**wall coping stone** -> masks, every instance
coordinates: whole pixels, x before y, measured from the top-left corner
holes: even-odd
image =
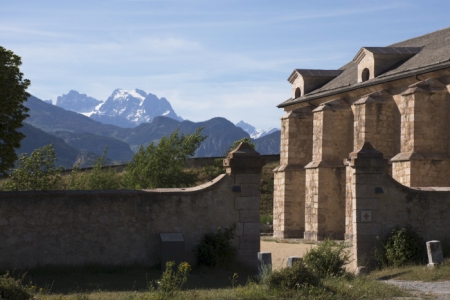
[[[226,168],[226,174],[235,174],[239,173],[250,174],[260,174],[262,170],[264,164],[264,160],[258,152],[253,149],[249,144],[241,142],[235,150],[228,152],[227,158],[224,159],[223,164]]]

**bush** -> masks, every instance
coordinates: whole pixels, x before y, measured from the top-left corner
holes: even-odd
[[[13,278],[7,273],[4,275],[0,276],[0,299],[4,299],[27,300],[33,298],[29,290],[26,286],[22,285],[22,280]]]
[[[201,175],[199,179],[203,182],[204,181],[210,181],[214,179],[218,176],[225,173],[225,168],[223,165],[223,160],[222,158],[218,158],[214,160],[213,164],[205,166],[202,171]]]
[[[351,258],[350,251],[346,250],[349,246],[344,243],[340,243],[327,239],[326,239],[318,246],[308,251],[303,258],[305,263],[317,276],[321,278],[332,277],[338,277],[343,275],[346,273],[345,266],[351,261],[350,256]]]
[[[158,283],[159,287],[158,293],[164,298],[170,297],[174,295],[177,291],[181,290],[183,285],[187,282],[187,278],[191,270],[190,265],[186,262],[180,263],[176,272],[172,271],[175,264],[172,260],[166,263],[166,270],[164,271],[160,280]]]
[[[320,284],[320,280],[310,269],[301,258],[300,260],[296,261],[292,267],[274,271],[268,275],[264,282],[266,282],[270,288],[279,288],[289,290],[302,288],[308,286],[317,286]]]
[[[396,227],[388,234],[384,241],[382,241],[380,246],[375,251],[375,257],[378,263],[379,267],[389,266],[398,267],[423,262],[425,257],[425,243],[421,235],[410,226],[407,226],[402,228]]]
[[[196,252],[197,261],[199,265],[203,265],[213,267],[218,267],[223,266],[234,261],[237,253],[236,248],[232,244],[234,238],[234,234],[236,227],[236,223],[229,228],[218,228],[217,233],[211,233],[205,234],[200,243],[197,247]]]

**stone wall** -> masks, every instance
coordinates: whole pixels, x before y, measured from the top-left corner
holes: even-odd
[[[256,267],[257,253],[260,249],[259,196],[259,186],[262,163],[258,153],[242,145],[229,154],[225,162],[227,166],[227,173],[206,184],[197,187],[181,189],[164,189],[133,191],[60,191],[38,192],[0,192],[0,268],[28,268],[45,264],[70,265],[93,263],[112,265],[137,263],[149,266],[160,263],[161,251],[160,233],[182,232],[185,242],[185,258],[188,262],[195,263],[194,250],[205,233],[214,232],[220,227],[229,227],[236,223],[237,229],[234,243],[238,250],[238,261]]]
[[[351,244],[354,257],[353,267],[357,266],[364,259],[371,258],[374,248],[377,244],[377,237],[385,237],[391,229],[397,226],[404,226],[409,225],[418,230],[426,240],[444,240],[450,238],[450,219],[448,215],[450,208],[450,188],[410,188],[399,183],[386,173],[387,162],[382,153],[374,149],[370,144],[366,143],[363,148],[356,152],[351,153],[347,168],[346,217],[346,239]]]

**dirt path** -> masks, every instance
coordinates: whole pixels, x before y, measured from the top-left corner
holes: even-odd
[[[316,245],[302,243],[303,240],[294,240],[288,243],[286,242],[272,240],[268,239],[266,240],[262,239],[261,242],[261,252],[270,252],[272,255],[272,269],[279,269],[286,266],[287,262],[287,258],[290,256],[297,256],[301,257],[310,249]]]

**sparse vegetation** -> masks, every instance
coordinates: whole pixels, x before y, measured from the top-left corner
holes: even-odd
[[[236,248],[232,244],[234,238],[234,234],[236,229],[236,224],[235,224],[228,228],[218,228],[217,232],[205,234],[197,248],[196,251],[197,262],[201,265],[212,267],[221,267],[228,264],[233,263],[237,253]]]
[[[384,240],[380,241],[380,245],[375,250],[375,257],[379,267],[399,267],[407,265],[422,263],[425,261],[425,253],[426,255],[425,243],[420,234],[410,226],[401,228],[397,227],[393,228]]]
[[[22,284],[22,278],[16,279],[10,276],[8,272],[0,277],[0,299],[4,299],[25,300],[32,299],[32,294],[33,289],[30,287]]]
[[[298,261],[290,268],[284,268],[280,270],[276,270],[269,274],[264,282],[268,284],[269,288],[274,288],[286,290],[300,289],[305,287],[312,286],[316,287],[320,285],[320,278],[314,274],[311,268],[306,265],[302,258]]]
[[[92,170],[85,172],[80,172],[78,165],[74,168],[69,176],[68,182],[66,188],[68,190],[107,190],[118,189],[120,186],[120,176],[115,170],[110,167],[106,167],[105,164],[106,156],[107,152],[107,148],[105,148],[103,155],[98,158]]]
[[[175,264],[172,260],[166,263],[166,269],[163,273],[160,280],[158,282],[158,295],[163,299],[174,296],[178,292],[179,292],[186,283],[188,278],[188,276],[191,270],[191,266],[186,262],[180,263],[176,271],[172,271]]]
[[[206,166],[199,170],[198,178],[200,182],[204,182],[212,180],[218,176],[225,173],[225,168],[223,165],[223,160],[222,158],[218,158],[214,160],[213,164],[209,165]]]
[[[409,293],[390,285],[379,282],[371,277],[362,277],[356,278],[350,275],[320,278],[304,261],[300,261],[291,268],[286,268],[272,273],[259,283],[249,270],[240,269],[236,272],[236,265],[231,265],[227,268],[210,268],[200,267],[191,271],[189,264],[183,263],[175,271],[173,263],[166,264],[166,271],[162,274],[157,268],[146,268],[141,266],[121,267],[106,267],[98,266],[82,267],[40,268],[30,271],[27,276],[42,285],[51,284],[55,290],[43,292],[35,286],[22,286],[25,291],[29,290],[32,298],[37,300],[76,299],[132,299],[136,300],[161,299],[389,299],[395,297],[409,296]],[[75,282],[77,286],[71,286]]]
[[[335,277],[339,277],[346,274],[345,266],[351,262],[351,256],[347,244],[326,239],[316,247],[309,250],[303,258],[306,265],[320,278]]]

